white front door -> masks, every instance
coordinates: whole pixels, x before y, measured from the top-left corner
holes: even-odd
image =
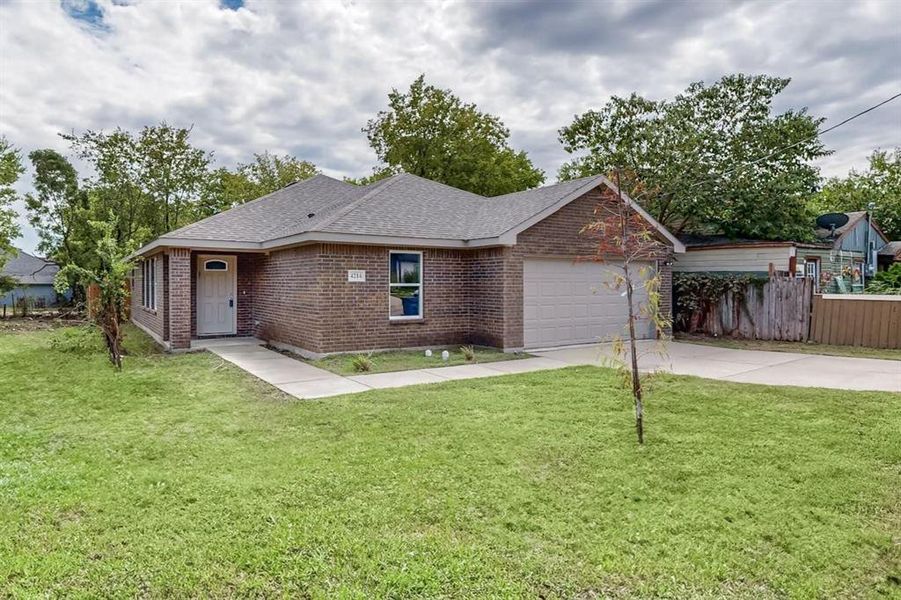
[[[201,336],[210,335],[225,335],[236,334],[237,324],[236,261],[234,256],[202,255],[197,258],[197,305],[196,309],[197,327],[197,334]]]
[[[556,259],[526,259],[524,263],[523,286],[524,294],[523,303],[524,347],[529,349],[602,342],[607,341],[618,335],[625,339],[628,322],[627,299],[619,292],[611,290],[605,283],[613,282],[612,265]],[[654,325],[647,319],[642,319],[637,323],[636,334],[638,338],[652,338],[655,333]],[[647,294],[643,285],[635,290],[636,306],[647,302]],[[636,263],[633,268],[637,271],[642,267],[653,268],[652,263]]]

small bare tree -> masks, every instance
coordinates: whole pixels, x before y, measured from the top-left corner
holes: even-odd
[[[601,202],[594,211],[595,219],[581,230],[592,237],[595,245],[595,253],[583,259],[607,265],[614,278],[606,284],[609,289],[622,292],[627,304],[628,316],[624,327],[627,337],[625,342],[620,334],[613,339],[613,365],[622,375],[625,383],[630,386],[635,408],[636,429],[639,445],[644,443],[644,409],[642,376],[639,371],[639,359],[646,354],[666,355],[663,342],[671,325],[671,315],[662,313],[660,300],[661,276],[659,270],[636,264],[668,257],[671,249],[659,239],[659,232],[635,210],[632,203],[623,196],[620,185],[620,173],[617,168],[615,174],[617,202]],[[647,351],[640,351],[637,344],[636,325],[642,318],[654,324],[657,331],[657,343]],[[648,298],[642,302],[637,297],[637,292],[643,288]]]

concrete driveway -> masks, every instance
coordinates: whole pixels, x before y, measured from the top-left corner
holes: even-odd
[[[598,365],[612,353],[610,343],[535,352],[534,357],[518,360],[373,374],[364,374],[345,377],[265,348],[258,339],[243,338],[198,343],[194,348],[204,348],[285,392],[299,398],[317,398],[361,392],[369,390],[554,369],[577,365]],[[654,344],[643,342],[640,369],[650,371],[662,371],[737,382],[858,390],[901,391],[901,361],[833,357],[802,354],[724,349],[709,346],[672,342],[667,344],[668,357],[662,358],[651,353]]]
[[[728,349],[705,345],[671,342],[666,343],[667,357],[661,357],[650,353],[654,346],[652,342],[643,342],[638,345],[644,353],[639,363],[641,370],[668,372],[736,382],[786,386],[817,387],[839,389],[901,392],[901,361],[826,356],[796,353]],[[535,355],[573,365],[599,364],[602,357],[612,356],[610,344],[599,344],[589,346],[534,352]]]

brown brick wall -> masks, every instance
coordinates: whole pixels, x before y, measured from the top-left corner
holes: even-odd
[[[165,257],[161,254],[156,254],[156,310],[150,310],[142,307],[143,279],[143,270],[140,261],[134,270],[131,291],[131,316],[132,320],[153,332],[162,340],[166,340],[168,336],[167,325],[165,317],[166,291],[166,284]]]
[[[470,331],[469,336],[471,343],[488,346],[503,347],[505,331],[505,314],[504,275],[510,250],[506,248],[492,248],[482,250],[470,251],[467,256],[467,301],[469,308]]]
[[[389,250],[401,250],[405,248],[338,245],[321,245],[319,259],[320,319],[329,326],[321,339],[320,352],[327,352],[466,343],[468,339],[469,325],[467,286],[469,269],[465,254],[459,250],[437,249],[422,249],[423,303],[423,318],[419,320],[389,320]],[[348,269],[366,269],[366,283],[347,283]]]
[[[321,337],[326,328],[319,318],[318,305],[319,286],[317,280],[319,268],[318,259],[319,245],[314,245],[278,251],[258,257],[254,287],[255,300],[253,310],[254,334],[264,340],[286,343],[316,352],[321,343]]]
[[[167,309],[168,315],[170,344],[173,349],[182,349],[190,347],[191,337],[191,320],[192,304],[191,285],[192,275],[190,250],[172,247],[169,251],[168,269],[169,273],[169,289]]]

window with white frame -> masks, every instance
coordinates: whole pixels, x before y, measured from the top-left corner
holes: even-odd
[[[389,319],[413,319],[422,317],[422,253],[407,251],[389,251]]]
[[[157,257],[152,258],[146,259],[142,262],[142,306],[147,309],[156,310],[156,265]]]

